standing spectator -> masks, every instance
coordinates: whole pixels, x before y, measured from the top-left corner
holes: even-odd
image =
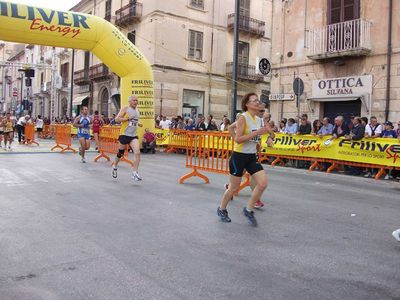
[[[38,134],[38,138],[43,138],[42,135],[43,130],[44,122],[41,117],[41,115],[38,115],[35,123]]]
[[[322,121],[322,125],[320,129],[318,130],[317,134],[321,137],[325,135],[332,135],[334,128],[334,127],[330,122],[329,118],[325,117]]]
[[[284,133],[289,134],[296,134],[298,130],[298,128],[297,124],[293,118],[289,118],[287,122],[287,124],[284,130]]]
[[[182,130],[186,129],[185,128],[185,123],[182,117],[183,116],[178,116],[177,119],[177,124],[176,128]]]
[[[398,127],[396,131],[397,135],[397,136],[400,140],[400,120],[396,123],[399,123],[397,125]]]
[[[311,125],[308,121],[306,117],[303,115],[300,120],[300,125],[298,129],[297,134],[301,134],[302,135],[307,134],[311,134],[312,129]]]
[[[117,124],[116,119],[116,114],[112,114],[112,117],[110,121],[110,125],[116,125]]]
[[[199,131],[206,131],[206,127],[204,115],[203,117],[202,115],[198,117],[198,122],[196,126],[196,130]]]
[[[148,153],[150,150],[152,154],[154,154],[156,150],[155,151],[156,145],[156,137],[154,133],[150,132],[149,128],[146,128],[145,131],[143,138],[142,144],[144,153]]]
[[[368,124],[365,128],[365,137],[370,138],[375,138],[380,137],[382,132],[382,128],[381,124],[379,124],[376,117],[374,116],[373,115],[370,119],[370,124]]]
[[[220,124],[220,129],[221,131],[225,131],[225,125],[224,127],[225,119],[227,119],[227,115],[224,115],[221,123]],[[227,128],[226,129],[227,131]]]
[[[18,134],[18,141],[21,145],[22,144],[25,138],[24,137],[24,132],[25,126],[28,122],[31,116],[27,115],[26,116],[20,117],[17,123],[17,126],[16,126]]]
[[[168,120],[166,116],[163,116],[161,122],[160,120],[160,125],[161,129],[170,129],[171,123],[172,123],[169,119]]]
[[[190,130],[191,131],[196,129],[196,127],[193,123],[193,120],[189,118],[188,120],[188,124],[186,125],[184,129],[186,130]]]
[[[321,120],[316,119],[318,120],[314,120],[312,126],[312,132],[313,134],[317,134],[320,129],[322,126],[321,122],[319,121]]]

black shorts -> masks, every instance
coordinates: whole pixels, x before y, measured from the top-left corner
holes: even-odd
[[[37,132],[42,132],[43,130],[43,128],[37,128]]]
[[[256,154],[249,154],[245,153],[233,152],[230,158],[229,162],[229,166],[230,174],[234,176],[240,177],[244,176],[243,175],[245,169],[250,175],[252,175],[264,169],[263,168],[262,166],[258,161],[258,159]]]
[[[133,136],[120,135],[118,139],[119,142],[123,145],[131,144],[130,143],[131,141],[135,139],[138,139],[138,136],[131,137]]]

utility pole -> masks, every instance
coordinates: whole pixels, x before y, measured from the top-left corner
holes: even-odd
[[[70,79],[71,77],[70,96],[70,103],[69,108],[70,108],[69,112],[69,116],[72,120],[73,114],[73,90],[74,84],[73,86],[74,78],[74,72],[75,54],[75,49],[73,49],[72,52],[72,59],[71,74]]]
[[[233,85],[232,89],[231,112],[231,119],[233,123],[235,120],[236,111],[237,97],[237,86],[238,60],[238,56],[239,34],[239,29],[240,7],[240,0],[235,0],[235,7],[234,30],[234,34],[233,57],[233,68],[232,73]]]
[[[163,99],[163,91],[164,85],[165,84],[161,83],[161,88],[160,103],[160,116],[162,115],[162,111]]]

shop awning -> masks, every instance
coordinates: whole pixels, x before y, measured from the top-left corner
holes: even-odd
[[[78,96],[73,99],[72,104],[73,106],[82,105],[82,101],[90,96],[88,95],[81,95],[83,96]]]
[[[319,102],[331,102],[352,101],[357,100],[363,97],[361,96],[363,95],[353,95],[351,96],[342,97],[338,97],[332,98],[333,97],[325,98],[308,98],[308,100]]]

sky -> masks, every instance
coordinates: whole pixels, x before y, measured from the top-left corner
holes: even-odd
[[[65,11],[68,10],[81,1],[79,0],[12,0],[9,2],[25,4],[39,7],[48,8],[56,10],[61,10]]]

